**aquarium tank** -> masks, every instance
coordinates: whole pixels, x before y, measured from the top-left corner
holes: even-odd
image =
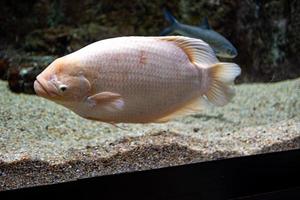
[[[131,1],[88,0],[84,1],[50,0],[31,0],[27,1],[2,0],[0,6],[0,191],[32,187],[112,174],[147,170],[255,155],[292,150],[300,148],[300,36],[300,1],[272,0],[268,1],[258,0],[234,1],[225,0]]]

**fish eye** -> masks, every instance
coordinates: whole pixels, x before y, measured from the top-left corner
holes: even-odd
[[[59,88],[59,90],[63,92],[67,90],[67,86],[65,85],[60,85]]]
[[[231,55],[235,53],[230,49],[227,49],[227,53]]]

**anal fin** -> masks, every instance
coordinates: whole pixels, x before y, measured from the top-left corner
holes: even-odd
[[[172,119],[188,115],[190,115],[198,113],[205,108],[209,106],[209,103],[205,97],[199,97],[195,99],[194,99],[191,101],[170,112],[169,112],[164,116],[156,120],[155,121],[155,122],[162,123],[166,122]]]

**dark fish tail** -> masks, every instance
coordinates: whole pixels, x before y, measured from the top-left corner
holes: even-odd
[[[163,10],[163,11],[165,19],[170,23],[170,26],[164,29],[160,34],[161,36],[168,35],[172,33],[178,28],[178,24],[179,24],[175,17],[166,9]]]
[[[165,18],[172,26],[174,23],[178,23],[176,19],[171,13],[169,10],[165,9],[163,10]]]

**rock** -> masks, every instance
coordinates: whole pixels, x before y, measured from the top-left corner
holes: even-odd
[[[18,56],[10,58],[10,66],[7,70],[7,78],[9,87],[13,92],[20,93],[35,94],[33,87],[33,84],[35,80],[37,75],[45,69],[56,57],[52,56],[32,56],[24,54],[19,54]]]
[[[244,70],[240,82],[272,82],[300,77],[299,59],[297,55],[300,50],[300,41],[298,32],[300,19],[299,15],[300,11],[299,1],[293,0],[289,1],[281,0],[259,1],[236,1],[224,0],[214,1],[194,0],[188,1],[182,0],[178,1],[172,0],[167,2],[160,0],[136,2],[129,3],[124,1],[113,4],[107,0],[99,1],[91,0],[75,3],[70,1],[60,0],[52,1],[46,0],[18,3],[11,3],[15,1],[0,1],[0,11],[4,17],[0,18],[0,30],[4,37],[0,39],[0,48],[5,49],[8,44],[19,48],[23,48],[28,51],[41,52],[45,54],[55,54],[60,56],[78,49],[89,43],[106,38],[127,35],[142,35],[149,36],[158,35],[168,24],[164,18],[162,12],[162,7],[168,7],[179,21],[193,25],[198,25],[206,15],[212,27],[226,37],[237,47],[239,54],[235,60]]]
[[[0,79],[5,80],[7,79],[7,71],[9,67],[9,63],[8,59],[3,52],[0,52]]]
[[[93,42],[109,37],[118,36],[114,31],[107,28],[99,25],[95,23],[90,23],[88,24],[84,24],[79,28],[74,28],[67,26],[61,26],[35,30],[26,36],[24,47],[26,51],[33,52],[48,54],[64,55],[70,53],[79,49]]]
[[[298,8],[292,8],[294,3],[281,0],[279,1],[252,1],[257,3],[248,4],[247,2],[241,3],[237,11],[237,20],[234,26],[234,37],[240,53],[236,61],[243,66],[244,79],[248,81],[277,81],[290,78],[297,78],[300,74],[300,69],[296,65],[294,54],[290,48],[293,47],[300,48],[298,44],[293,42],[298,40],[289,27],[293,25],[297,19],[292,16],[296,15],[288,10],[300,9]]]
[[[26,36],[25,41],[24,47],[26,51],[44,52],[50,54],[56,54],[61,55],[65,53],[68,45],[70,41],[70,28],[65,26],[60,26],[55,28],[39,29],[32,32]]]
[[[237,86],[236,96],[231,103],[224,107],[214,108],[208,108],[201,113],[176,119],[164,124],[119,124],[120,128],[114,127],[108,124],[83,119],[61,106],[39,97],[12,93],[6,89],[6,82],[0,81],[0,90],[2,94],[0,100],[0,190],[5,190],[56,183],[84,178],[131,171],[157,168],[232,157],[249,155],[300,148],[300,79],[270,84],[246,84]]]

